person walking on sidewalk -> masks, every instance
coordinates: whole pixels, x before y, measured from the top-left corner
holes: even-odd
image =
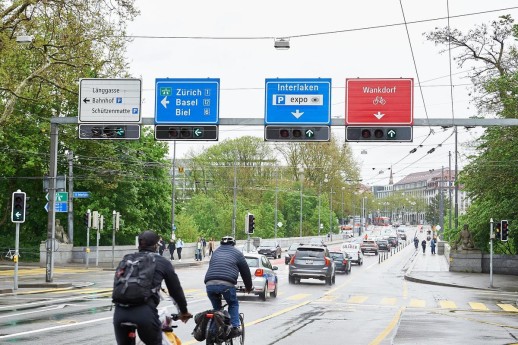
[[[415,235],[414,240],[415,249],[418,250],[419,242],[419,240],[417,236],[416,237]]]
[[[430,245],[431,249],[431,254],[436,254],[435,248],[436,248],[435,238],[432,238],[431,241]]]
[[[168,245],[168,249],[170,253],[170,260],[174,260],[174,252],[176,248],[175,240],[172,237]]]
[[[421,243],[421,245],[423,250],[423,254],[425,254],[426,248],[426,246],[427,244],[425,239],[424,238],[422,242]]]
[[[182,259],[181,255],[184,243],[183,242],[181,238],[177,238],[179,239],[176,242],[176,248],[179,260],[180,263]]]

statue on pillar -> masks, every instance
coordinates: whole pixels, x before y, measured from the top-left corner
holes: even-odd
[[[56,218],[55,223],[55,239],[61,243],[65,243],[66,244],[70,243],[70,241],[67,234],[64,230],[64,227],[60,224],[60,220]]]
[[[461,245],[460,249],[465,250],[471,250],[475,248],[473,240],[472,235],[468,228],[468,224],[465,224],[459,235],[459,237],[456,241],[453,247],[453,249],[457,250],[459,244]]]

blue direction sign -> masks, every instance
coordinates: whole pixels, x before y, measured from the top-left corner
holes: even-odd
[[[175,124],[179,123],[188,124],[219,124],[219,101],[220,79],[179,79],[157,78],[155,84],[155,124]]]
[[[331,121],[331,79],[313,78],[315,79],[289,79],[266,79],[265,90],[265,124],[315,124],[330,125]]]
[[[68,212],[68,203],[66,202],[55,202],[55,212]],[[48,202],[44,207],[47,212],[48,212],[49,204]]]
[[[90,198],[90,192],[85,191],[82,191],[78,192],[73,192],[73,198]]]

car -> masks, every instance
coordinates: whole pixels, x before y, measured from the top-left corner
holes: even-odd
[[[390,246],[393,247],[397,247],[398,243],[398,239],[396,235],[392,235],[388,237],[387,241],[388,241]]]
[[[401,228],[400,227],[397,231],[397,236],[402,240],[406,240],[407,238],[405,230]]]
[[[339,251],[330,251],[331,258],[332,258],[335,263],[335,268],[336,272],[341,272],[347,274],[351,273],[351,258],[346,253]]]
[[[272,265],[265,255],[251,253],[244,254],[252,276],[253,289],[252,293],[259,296],[261,300],[266,301],[270,297],[276,298],[278,294],[278,278],[276,274],[278,267]],[[245,292],[245,286],[242,277],[240,275],[236,285],[236,290],[240,292]]]
[[[288,278],[289,284],[299,284],[301,279],[313,279],[324,280],[327,285],[331,285],[335,283],[336,271],[335,272],[336,266],[328,251],[327,247],[321,246],[304,245],[297,248],[296,252],[291,259],[289,265],[289,273]]]
[[[388,251],[390,248],[388,241],[384,239],[378,239],[376,242],[378,246],[378,250],[381,251]]]
[[[352,242],[344,242],[341,247],[341,251],[345,253],[350,257],[352,262],[356,263],[358,265],[362,265],[363,263],[363,252],[361,251],[360,244]]]
[[[288,248],[286,253],[285,256],[285,264],[287,265],[291,259],[291,258],[295,253],[297,248],[303,244],[299,243],[292,243]]]
[[[266,240],[262,241],[257,249],[258,253],[267,256],[275,258],[273,259],[281,258],[282,252],[282,250],[278,242],[274,240]]]
[[[360,245],[361,250],[364,254],[367,253],[373,253],[376,255],[378,255],[378,247],[375,241],[373,240],[363,240],[361,244]]]

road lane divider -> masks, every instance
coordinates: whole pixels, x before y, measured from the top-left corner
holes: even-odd
[[[370,345],[378,345],[391,333],[394,328],[399,322],[402,313],[405,309],[405,307],[401,307],[396,313],[392,320],[391,320],[389,324],[373,341],[368,344]]]

